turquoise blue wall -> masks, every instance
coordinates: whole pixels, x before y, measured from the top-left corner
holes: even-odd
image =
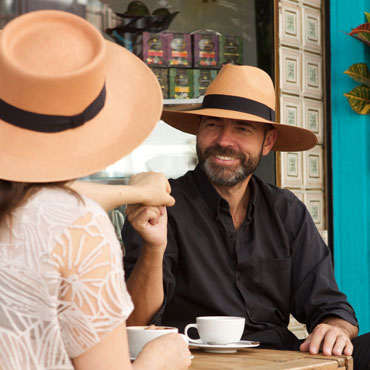
[[[369,0],[330,0],[331,83],[332,105],[332,147],[333,191],[334,262],[337,281],[341,290],[344,291],[355,310],[360,324],[360,333],[369,332],[370,328],[370,179],[370,115],[365,116],[354,113],[343,94],[349,91],[358,84],[342,72],[355,63],[366,62],[370,67],[370,48],[344,33],[365,22],[364,10],[370,12]]]

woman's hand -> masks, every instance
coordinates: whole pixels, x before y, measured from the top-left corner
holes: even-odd
[[[75,181],[66,185],[81,194],[83,194],[97,202],[107,211],[123,205],[132,204],[141,204],[149,206],[174,206],[175,200],[170,194],[171,189],[168,181],[163,174],[154,172],[146,172],[132,176],[128,185],[116,185],[92,183],[84,181]]]
[[[157,338],[154,340],[146,344],[133,364],[133,369],[171,370],[180,370],[187,369],[191,364],[191,353],[187,344],[180,334],[167,334]]]
[[[153,172],[144,172],[135,175],[131,177],[129,181],[129,185],[135,188],[135,190],[142,200],[140,202],[141,204],[149,206],[158,206],[162,205],[167,206],[172,206],[175,204],[175,200],[170,194],[171,188],[169,183],[165,176],[161,173]]]

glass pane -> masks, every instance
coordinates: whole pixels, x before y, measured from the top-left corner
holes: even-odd
[[[238,51],[240,58],[232,59],[232,62],[257,66],[265,70],[274,80],[273,17],[273,0],[146,0],[142,1],[104,0],[0,0],[0,27],[19,14],[40,9],[60,9],[82,16],[99,29],[105,38],[130,48],[142,58],[143,46],[142,31],[158,30],[162,32],[191,34],[198,31],[224,36],[224,45],[231,40],[225,37],[238,37],[242,44]],[[107,183],[123,182],[134,173],[151,170],[165,173],[167,177],[177,177],[196,166],[195,136],[183,133],[160,121],[155,129],[143,144],[128,156],[101,172],[90,176],[89,179]],[[268,182],[275,183],[275,165],[273,153],[261,162],[258,174]],[[143,14],[134,18],[123,14],[128,12],[132,14]],[[210,69],[218,70],[221,65],[209,65]],[[165,99],[165,103],[173,103],[173,99]],[[153,16],[153,13],[168,16]],[[196,101],[200,102],[201,98],[195,97]],[[175,102],[183,103],[182,99]]]

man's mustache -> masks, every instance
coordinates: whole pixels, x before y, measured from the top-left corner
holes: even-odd
[[[239,159],[243,161],[245,157],[241,152],[233,150],[232,148],[227,147],[223,147],[219,145],[215,145],[206,149],[204,153],[204,157],[207,158],[212,155],[214,155],[230,157]]]

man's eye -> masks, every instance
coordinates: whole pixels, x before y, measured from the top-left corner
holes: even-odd
[[[211,122],[207,122],[209,123],[206,123],[206,127],[207,127],[211,128],[216,127],[216,123]]]
[[[252,127],[243,125],[239,125],[241,126],[237,126],[237,130],[240,132],[247,133],[254,133],[254,129]]]

